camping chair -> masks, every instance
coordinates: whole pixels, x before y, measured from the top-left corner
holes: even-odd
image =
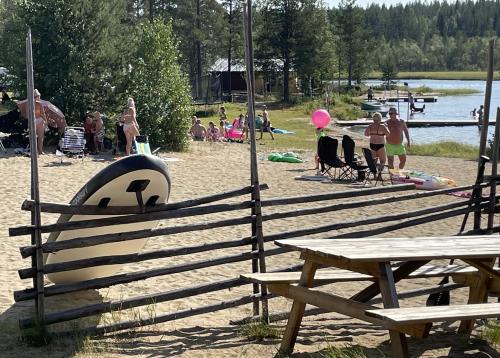
[[[362,148],[363,154],[368,167],[368,171],[365,180],[365,186],[368,181],[371,181],[370,177],[370,173],[372,175],[375,180],[375,187],[379,181],[384,185],[384,181],[382,177],[382,174],[383,168],[378,168],[375,160],[373,157],[372,152],[370,149],[366,148]],[[388,172],[390,179],[392,185],[392,176]]]
[[[368,170],[368,166],[363,164],[360,159],[355,152],[355,143],[353,139],[348,135],[344,135],[342,141],[343,155],[344,153],[344,160],[347,165],[348,169],[346,170],[346,174],[347,178],[353,181],[361,180],[364,181]],[[357,174],[355,177],[355,171]]]
[[[66,127],[65,129],[63,138],[61,139],[60,146],[61,154],[57,153],[61,158],[61,163],[62,161],[63,154],[70,155],[74,155],[78,156],[81,155],[83,162],[84,156],[85,144],[86,144],[84,128],[82,127]]]
[[[332,137],[328,136],[324,136],[319,138],[318,143],[318,149],[317,151],[321,166],[321,170],[322,174],[328,175],[332,179],[336,179],[336,171],[337,167],[340,170],[338,179],[342,179],[345,178],[345,174],[344,169],[346,166],[345,162],[340,159],[337,154],[338,144],[338,140]],[[335,169],[333,175],[331,173],[331,168]]]
[[[135,149],[137,154],[152,155],[149,143],[148,136],[136,136],[134,139],[134,143]]]

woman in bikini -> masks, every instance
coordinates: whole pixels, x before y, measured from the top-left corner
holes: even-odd
[[[34,90],[35,118],[35,131],[37,138],[37,148],[38,154],[44,154],[43,149],[43,145],[47,120],[45,112],[43,106],[41,102],[41,96],[39,91],[36,89]]]
[[[139,127],[136,118],[136,112],[134,100],[129,97],[127,107],[122,115],[121,120],[123,124],[123,130],[126,137],[126,156],[130,155],[131,148],[132,146],[132,142],[136,136],[140,135],[139,131]]]
[[[385,142],[385,136],[390,133],[386,125],[382,123],[382,116],[379,112],[375,112],[373,116],[373,123],[368,126],[363,134],[370,137],[370,147],[373,157],[375,161],[379,160],[379,170],[383,170],[386,161]]]

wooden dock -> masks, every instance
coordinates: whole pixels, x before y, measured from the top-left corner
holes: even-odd
[[[438,96],[414,96],[414,101],[416,102],[433,103],[437,102],[438,98]],[[386,102],[390,103],[391,102],[408,102],[408,97],[406,96],[401,96],[399,97],[390,97],[386,98]]]
[[[479,125],[477,120],[456,120],[438,119],[434,120],[414,119],[410,119],[409,121],[405,121],[408,127],[436,127],[459,126],[477,126]],[[361,119],[350,121],[342,121],[336,120],[335,124],[342,127],[347,126],[366,126],[374,122],[370,118],[362,118]],[[495,121],[489,121],[489,125],[495,125]]]

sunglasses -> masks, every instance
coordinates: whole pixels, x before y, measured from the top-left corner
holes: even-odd
[[[389,112],[389,115],[397,115],[397,113],[395,112]]]

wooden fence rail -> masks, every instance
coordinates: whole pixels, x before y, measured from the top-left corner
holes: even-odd
[[[243,238],[181,247],[169,248],[126,255],[114,255],[43,265],[43,274],[68,271],[97,266],[132,263],[232,248],[250,248],[249,251],[170,266],[120,274],[74,283],[44,286],[43,297],[49,297],[84,290],[101,288],[221,265],[255,260],[282,254],[289,251],[283,248],[273,248],[265,250],[257,245],[257,238],[252,235]],[[199,216],[253,208],[253,201],[228,204],[210,204],[214,201],[226,199],[251,192],[249,187],[178,203],[149,207],[146,213],[141,213],[136,207],[100,208],[92,206],[75,206],[41,202],[41,209],[45,212],[79,215],[122,215],[118,216],[45,225],[16,227],[10,230],[11,236],[28,234],[34,231],[49,232],[108,226],[126,223]],[[340,229],[355,229],[351,232],[339,234],[328,234],[323,238],[369,236],[475,211],[488,206],[489,199],[464,200],[458,199],[454,202],[415,210],[340,222],[319,226],[268,234],[262,240],[268,242],[281,239],[333,232]],[[416,192],[372,198],[372,195],[413,190],[415,185],[401,185],[362,189],[316,195],[262,200],[262,207],[285,206],[290,207],[295,204],[316,203],[344,198],[367,197],[361,200],[309,208],[286,210],[262,215],[262,222],[313,215],[389,203],[420,199],[452,192],[487,187],[489,183],[425,192]],[[248,284],[238,278],[217,281],[198,285],[188,286],[170,291],[127,298],[117,301],[104,302],[43,314],[44,324],[48,325],[91,316],[185,298],[240,286]],[[64,241],[45,243],[41,246],[42,252],[49,253],[123,241],[250,224],[255,221],[255,213],[246,216],[156,229],[82,237]],[[254,287],[254,292],[239,298],[158,316],[97,327],[82,328],[84,334],[98,334],[127,329],[147,324],[164,322],[245,304],[274,297],[266,293],[260,294]],[[14,292],[15,301],[35,300],[40,293],[34,288]],[[35,245],[20,247],[22,258],[33,257],[36,252]],[[37,271],[35,267],[18,270],[22,279],[35,277]],[[32,317],[20,320],[21,329],[32,327],[37,322]],[[273,270],[276,271],[294,271],[301,269],[301,263]],[[34,203],[27,200],[23,205],[24,210],[33,210]],[[369,224],[377,227],[364,229]],[[266,189],[267,185],[261,185],[261,189]],[[259,268],[253,265],[254,272]],[[190,207],[201,204],[206,206]]]
[[[253,208],[253,201],[246,201],[238,204],[220,204],[191,208],[186,208],[175,210],[164,211],[141,214],[126,215],[86,220],[72,221],[47,225],[42,225],[39,227],[31,226],[22,226],[9,229],[9,236],[18,236],[31,234],[34,230],[38,230],[42,233],[58,232],[79,229],[84,229],[97,228],[107,226],[128,224],[169,219],[190,217],[200,215],[205,215]]]
[[[157,204],[153,206],[147,206],[143,209],[133,206],[111,206],[104,208],[93,205],[77,205],[40,202],[40,212],[79,215],[118,215],[137,214],[164,211],[173,210],[197,206],[236,197],[251,193],[253,189],[252,185],[243,188],[189,200],[179,202],[164,204]],[[31,211],[35,209],[35,204],[33,200],[25,200],[22,205],[22,210]],[[259,184],[260,191],[269,189],[268,184]]]
[[[49,253],[63,250],[86,247],[105,244],[158,236],[170,235],[189,232],[246,224],[251,223],[253,219],[252,215],[240,218],[235,218],[197,224],[180,225],[167,228],[133,231],[125,233],[119,233],[99,235],[84,237],[79,237],[69,240],[43,243],[42,248],[44,253]],[[26,258],[34,254],[36,247],[34,245],[21,247],[20,250],[22,257]],[[217,245],[221,245],[219,248],[234,247],[234,244],[228,244],[228,246],[224,246],[224,242],[207,245],[215,245],[210,249],[215,249]]]

